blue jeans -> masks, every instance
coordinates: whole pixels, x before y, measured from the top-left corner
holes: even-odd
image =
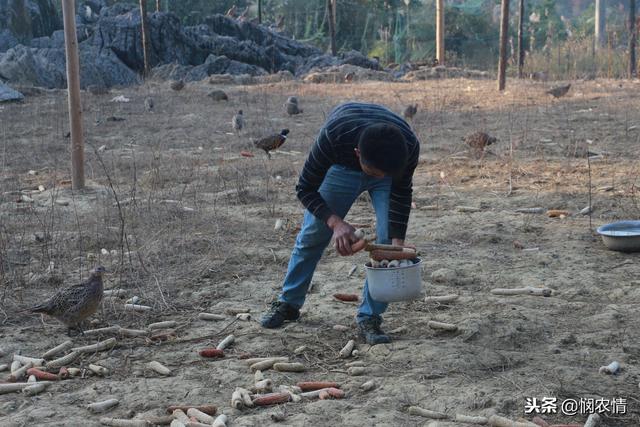
[[[320,195],[335,214],[344,218],[359,195],[367,190],[372,200],[376,216],[376,231],[378,243],[389,243],[388,232],[388,220],[389,202],[391,187],[391,177],[377,178],[369,176],[362,172],[349,169],[343,166],[333,165],[328,171],[319,190]],[[309,211],[305,210],[303,225],[297,237],[296,242],[289,261],[288,270],[284,280],[282,292],[278,299],[298,308],[302,307],[315,269],[325,249],[331,240],[333,232],[323,221],[317,218]],[[361,304],[358,309],[357,320],[362,320],[367,317],[378,316],[386,310],[388,303],[374,301],[369,294],[367,281],[365,280]]]

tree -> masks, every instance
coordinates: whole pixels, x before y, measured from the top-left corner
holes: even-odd
[[[595,13],[595,50],[604,46],[605,42],[606,16],[606,7],[605,0],[596,0]]]
[[[504,90],[506,82],[506,73],[507,51],[508,28],[509,18],[509,0],[501,0],[501,14],[500,37],[499,57],[498,74],[498,90],[500,91]]]
[[[334,7],[332,3],[336,0],[327,0],[326,5],[328,17],[328,21],[330,41],[330,46],[332,55],[337,55],[337,49],[335,35],[335,27],[334,22],[335,22],[333,14],[334,12]]]
[[[444,0],[436,0],[436,58],[439,65],[444,65],[445,57],[445,44],[444,37],[445,31],[444,24]]]
[[[517,43],[518,47],[518,77],[523,79],[523,71],[525,55],[524,46],[524,15],[525,9],[524,0],[519,0],[519,7],[518,30],[518,39]]]
[[[72,189],[79,190],[85,188],[84,163],[84,148],[82,118],[82,110],[80,94],[80,81],[78,45],[76,33],[75,16],[75,6],[73,0],[63,0],[62,2],[65,42],[66,66],[70,127],[71,149]]]
[[[142,42],[143,50],[144,67],[143,74],[145,77],[149,76],[151,67],[150,66],[149,36],[149,32],[147,19],[146,6],[146,0],[140,0],[139,2],[140,6],[141,20]]]
[[[636,0],[629,0],[628,24],[629,36],[629,77],[632,78],[636,77],[637,70],[636,57],[636,39],[637,35],[636,30]]]

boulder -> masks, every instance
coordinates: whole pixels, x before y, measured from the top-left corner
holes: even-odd
[[[16,101],[20,101],[24,98],[23,94],[0,82],[0,103],[5,102]]]
[[[491,74],[485,71],[463,69],[455,67],[436,66],[434,67],[420,67],[419,69],[410,71],[403,76],[403,80],[410,81],[428,80],[432,79],[453,78],[485,79],[492,78]]]
[[[108,8],[103,8],[91,39],[92,44],[100,49],[105,48],[111,49],[123,63],[135,71],[141,72],[144,66],[143,59],[141,30],[141,16],[138,8],[127,8],[122,5],[118,4]],[[182,30],[179,18],[172,13],[155,12],[148,16],[150,39],[151,64],[165,64],[174,62],[183,65],[198,65],[204,63],[208,55],[206,51],[200,48],[194,40]],[[117,11],[123,12],[129,10],[118,15]]]
[[[23,40],[29,40],[35,37],[49,36],[55,30],[62,28],[62,22],[52,0],[0,0],[0,28],[5,29],[13,35],[17,42]],[[5,50],[16,45],[17,43],[12,44],[3,50]]]
[[[64,83],[64,70],[60,70],[55,65],[50,63],[48,57],[50,53],[51,49],[47,48],[43,49],[35,49],[26,47],[22,45],[18,45],[13,48],[0,55],[0,76],[13,84],[31,85],[49,88],[53,88],[62,87]],[[56,48],[53,58],[56,54],[64,60],[64,52]]]
[[[13,83],[38,86],[48,88],[66,88],[66,66],[64,48],[50,48],[36,49],[19,45],[0,55],[0,76]],[[80,47],[80,67],[81,87],[90,85],[124,86],[140,82],[138,75],[124,65],[113,52],[108,49],[98,49],[84,42]]]
[[[89,43],[83,43],[80,45],[81,83],[81,87],[86,87],[90,85],[103,85],[107,87],[120,86],[127,86],[140,83],[141,79],[139,75],[125,65],[115,54],[111,49],[99,49]]]
[[[197,66],[183,65],[175,63],[163,65],[157,67],[153,69],[153,75],[160,78],[174,80],[183,80],[187,82],[194,81],[201,81],[213,75],[221,75],[225,74],[232,75],[240,75],[259,76],[268,74],[265,70],[259,67],[232,60],[224,56],[220,56],[210,55],[205,62],[206,63]]]
[[[5,28],[4,30],[0,31],[0,52],[4,52],[9,49],[13,47],[19,43],[15,36],[9,30]]]
[[[374,70],[383,70],[377,60],[368,58],[359,52],[355,51],[351,51],[349,52],[340,54],[338,57],[334,57],[328,54],[318,55],[308,58],[296,71],[296,75],[301,76],[307,75],[313,72],[314,73],[323,72],[330,67],[349,64],[362,68]]]

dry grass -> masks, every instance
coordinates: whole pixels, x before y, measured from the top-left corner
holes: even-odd
[[[7,339],[38,355],[43,349],[20,338],[46,336],[36,319],[20,311],[64,284],[80,279],[95,264],[104,264],[111,271],[107,287],[127,289],[155,309],[152,315],[132,316],[123,312],[119,301],[108,301],[97,323],[137,327],[159,318],[175,318],[192,327],[196,312],[226,305],[248,305],[259,312],[278,289],[303,211],[293,192],[297,176],[317,131],[333,105],[347,99],[380,102],[399,112],[407,103],[419,103],[419,112],[412,124],[422,142],[420,164],[415,177],[416,206],[438,205],[438,210],[415,210],[408,237],[428,256],[426,275],[444,266],[458,271],[460,284],[429,284],[432,293],[461,292],[474,300],[434,310],[420,302],[395,306],[388,315],[389,329],[403,325],[413,326],[397,345],[411,350],[384,355],[374,348],[365,355],[382,368],[381,379],[389,388],[376,393],[380,420],[417,422],[396,410],[404,403],[419,403],[432,395],[431,381],[442,395],[433,404],[462,409],[467,397],[457,395],[462,385],[475,395],[470,411],[490,406],[506,414],[520,413],[522,407],[504,397],[536,392],[579,394],[585,391],[633,396],[637,384],[591,384],[593,365],[620,354],[620,346],[633,345],[637,332],[618,330],[603,320],[604,332],[591,329],[591,316],[617,309],[623,319],[631,320],[640,295],[627,286],[624,294],[600,295],[596,280],[615,281],[617,273],[602,264],[593,267],[594,255],[616,264],[616,255],[603,251],[583,218],[575,217],[563,222],[513,214],[514,208],[540,206],[578,211],[588,202],[588,170],[582,149],[604,154],[591,168],[595,225],[619,218],[638,218],[638,195],[640,118],[637,81],[576,81],[567,97],[555,101],[544,94],[551,84],[509,81],[506,93],[496,93],[494,82],[458,79],[415,83],[377,83],[316,85],[296,83],[223,87],[230,94],[230,102],[215,103],[205,96],[212,86],[196,83],[177,93],[156,81],[101,97],[87,95],[84,100],[89,191],[72,193],[68,185],[65,93],[56,91],[27,99],[24,104],[0,105],[0,286],[0,331],[22,331]],[[271,335],[254,325],[234,331],[248,351],[280,354],[304,343],[313,349],[310,357],[320,372],[341,367],[332,354],[345,340],[330,328],[334,322],[350,323],[352,307],[330,305],[323,296],[343,286],[362,286],[358,277],[346,284],[343,273],[353,261],[336,257],[330,249],[314,280],[309,309],[293,334]],[[490,287],[508,287],[523,282],[543,282],[561,290],[561,297],[547,303],[537,300],[505,303],[484,297]],[[238,156],[239,150],[252,148],[251,138],[290,127],[292,136],[270,162],[261,152],[251,159]],[[500,140],[482,160],[470,160],[460,138],[474,130],[486,130]],[[424,332],[427,318],[458,322],[466,334],[455,339]],[[583,360],[584,379],[571,374],[582,349],[562,347],[558,337],[571,333],[580,334],[581,345],[592,350]],[[288,95],[300,97],[304,115],[288,118],[281,107]],[[230,119],[237,109],[243,109],[249,127],[239,137],[231,132]],[[373,213],[363,197],[349,215],[356,222],[373,221]],[[223,404],[242,376],[227,377],[213,403]],[[513,240],[543,248],[538,255],[514,254]],[[556,379],[550,351],[562,348],[558,363],[569,371]],[[20,195],[41,185],[47,190],[30,194],[35,203],[16,203]],[[480,214],[454,213],[458,204],[483,207]],[[609,420],[609,425],[637,425],[637,410],[619,422]],[[112,378],[127,384],[129,368],[123,365]],[[191,372],[176,387],[193,387],[198,376]],[[144,112],[144,97],[153,96],[157,111]],[[117,93],[132,98],[128,105],[109,102]],[[623,267],[625,280],[633,277],[636,266]],[[272,230],[277,218],[286,219],[284,230]],[[160,347],[152,349],[162,357],[173,351]],[[352,402],[366,408],[364,397],[354,396]],[[111,115],[126,118],[125,122],[105,122]],[[495,394],[493,406],[485,403],[485,393]],[[150,399],[167,401],[166,390]],[[190,358],[191,347],[174,357]],[[140,361],[150,356],[135,353]]]

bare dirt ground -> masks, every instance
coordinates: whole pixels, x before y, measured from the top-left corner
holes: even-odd
[[[497,94],[494,82],[457,79],[415,83],[305,84],[292,82],[253,86],[216,86],[228,92],[230,101],[216,102],[205,95],[215,87],[206,83],[188,85],[182,92],[172,92],[166,83],[152,81],[141,87],[116,90],[109,95],[84,97],[88,191],[73,193],[69,185],[66,93],[46,92],[28,97],[23,104],[0,105],[0,335],[0,364],[9,363],[14,353],[37,357],[68,338],[62,324],[23,311],[60,288],[80,281],[95,264],[108,267],[106,287],[126,289],[126,298],[106,298],[91,327],[116,326],[140,329],[155,321],[176,320],[179,324],[168,341],[119,337],[115,349],[84,356],[71,366],[102,365],[110,370],[105,377],[87,375],[53,384],[41,395],[0,394],[1,426],[94,426],[101,416],[124,418],[163,414],[168,404],[212,404],[229,415],[232,426],[271,425],[271,408],[231,410],[230,397],[235,387],[251,387],[253,375],[238,355],[287,356],[308,366],[307,373],[265,372],[277,385],[292,385],[301,380],[334,380],[348,393],[345,399],[289,403],[281,407],[287,418],[279,425],[356,426],[455,426],[461,423],[431,420],[407,414],[408,405],[454,414],[523,417],[526,397],[569,399],[626,399],[626,413],[602,413],[604,426],[640,426],[640,330],[638,326],[640,287],[638,255],[607,251],[594,231],[597,226],[618,219],[639,218],[640,88],[639,81],[575,81],[568,96],[556,101],[544,95],[545,83],[509,81],[506,93]],[[373,347],[358,343],[358,358],[368,368],[365,376],[349,376],[337,352],[354,335],[355,306],[333,300],[333,292],[361,293],[364,269],[347,278],[351,266],[365,263],[366,254],[342,259],[330,247],[320,263],[300,321],[275,331],[260,329],[257,319],[278,292],[303,211],[294,194],[295,181],[320,126],[332,106],[349,99],[380,102],[397,111],[416,101],[420,109],[412,125],[422,142],[408,241],[417,245],[424,260],[423,279],[427,295],[460,294],[458,301],[443,306],[420,301],[391,304],[384,321],[395,342]],[[482,160],[471,159],[460,139],[474,130],[486,130],[500,140]],[[250,139],[290,127],[290,138],[271,161],[251,146]],[[554,290],[551,297],[492,295],[490,289],[543,285]],[[197,350],[215,345],[230,332],[237,338],[223,360],[202,359]],[[372,224],[375,216],[364,195],[348,215],[348,220]],[[514,212],[518,208],[568,209],[573,214],[563,219]],[[120,404],[105,414],[90,414],[85,405],[109,398],[119,398]],[[289,118],[281,106],[289,95],[298,95],[305,114]],[[140,314],[124,312],[124,300],[135,295],[154,310]],[[241,108],[249,125],[239,136],[230,131],[231,115]],[[542,416],[553,423],[583,423],[587,415],[566,416],[559,411]],[[458,332],[437,332],[426,327],[429,319],[457,324]],[[624,366],[619,376],[602,375],[597,370],[615,359]],[[153,359],[171,368],[172,376],[163,377],[145,367]],[[592,220],[576,213],[589,203],[589,176],[595,210]],[[225,321],[209,322],[196,318],[201,311],[226,315]],[[228,309],[250,309],[252,321],[237,321]],[[109,336],[73,337],[75,345],[89,344]],[[365,394],[358,386],[372,378],[378,386]],[[154,97],[155,109],[148,113],[142,105],[146,96]],[[603,156],[587,165],[585,149]],[[458,205],[481,208],[477,213],[459,212]],[[255,158],[239,157],[242,149],[254,150]],[[115,95],[127,96],[129,103],[110,102]],[[305,345],[307,350],[296,357],[293,349]],[[281,230],[273,229],[276,219],[285,221]],[[349,326],[345,333],[333,329],[336,324]],[[112,115],[125,121],[106,121]]]

